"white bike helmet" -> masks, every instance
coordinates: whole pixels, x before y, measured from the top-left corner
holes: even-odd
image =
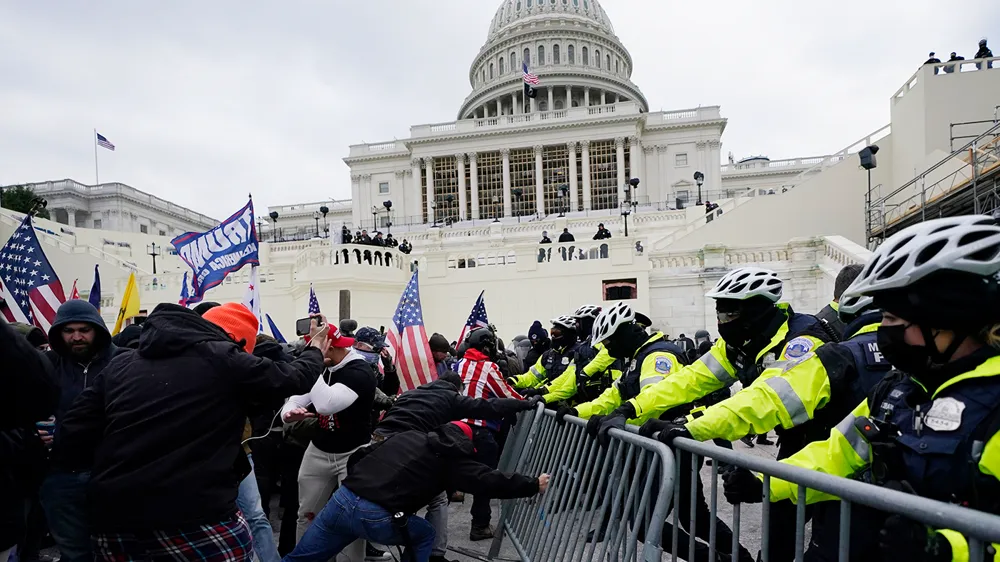
[[[555,327],[567,330],[576,330],[576,321],[572,316],[564,315],[551,320],[551,324]]]
[[[576,318],[597,318],[603,309],[599,306],[593,305],[583,305],[574,312],[573,317]]]
[[[620,326],[634,322],[636,319],[636,315],[632,308],[624,303],[620,302],[605,310],[595,319],[592,331],[592,346],[604,341],[616,332]]]
[[[722,277],[713,289],[705,295],[710,298],[717,299],[745,300],[757,296],[762,296],[776,303],[782,297],[783,282],[773,270],[756,267],[743,267],[731,271]]]
[[[992,217],[981,215],[962,216],[929,220],[906,228],[892,236],[881,244],[851,286],[845,292],[843,296],[872,295],[881,291],[904,288],[935,272],[942,271],[964,272],[985,277],[995,275],[1000,269],[1000,227]]]
[[[843,320],[855,316],[872,304],[874,299],[870,296],[853,295],[851,296],[842,296],[839,302],[838,311],[838,316]]]

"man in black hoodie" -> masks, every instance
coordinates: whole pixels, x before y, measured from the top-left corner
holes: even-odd
[[[435,533],[429,522],[414,515],[434,497],[451,488],[475,494],[486,494],[501,499],[531,496],[546,490],[550,475],[543,474],[536,478],[519,474],[507,475],[475,461],[471,427],[462,422],[451,422],[435,428],[429,433],[422,431],[405,431],[392,438],[359,450],[350,458],[347,478],[316,519],[304,537],[283,562],[322,562],[330,559],[358,538],[389,545],[406,545],[412,561],[426,562],[430,559]],[[398,520],[394,514],[403,514]]]
[[[205,312],[204,318],[179,305],[159,304],[144,325],[137,350],[128,350],[115,359],[77,399],[57,432],[54,454],[64,467],[93,467],[87,495],[98,554],[103,559],[152,559],[169,558],[247,560],[250,555],[250,530],[236,507],[238,483],[251,471],[240,442],[249,407],[310,389],[323,368],[322,354],[328,343],[324,332],[315,334],[311,343],[292,364],[253,357],[258,319],[242,304],[228,303]]]
[[[111,336],[97,309],[87,301],[75,299],[61,304],[49,332],[50,351],[46,355],[52,364],[59,383],[60,397],[56,408],[54,434],[59,435],[66,414],[77,397],[92,384],[119,350],[112,342]],[[52,470],[42,485],[40,497],[51,532],[64,562],[88,562],[93,559],[86,509],[86,487],[90,475],[88,466],[84,465],[71,470],[53,461]],[[54,458],[57,454],[57,442],[52,453]]]

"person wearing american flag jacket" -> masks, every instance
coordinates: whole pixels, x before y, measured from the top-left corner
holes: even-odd
[[[464,385],[464,391],[467,396],[478,399],[507,398],[522,399],[521,395],[506,383],[496,362],[499,357],[497,338],[492,329],[480,327],[475,329],[468,334],[464,343],[465,351],[458,364],[458,371]],[[462,420],[472,428],[476,461],[496,470],[499,458],[498,433],[501,427],[501,420],[467,419]],[[479,494],[474,497],[471,509],[472,521],[470,535],[471,542],[492,538],[494,534],[493,529],[490,525],[491,517],[490,497]]]

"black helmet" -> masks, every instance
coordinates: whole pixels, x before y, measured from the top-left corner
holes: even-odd
[[[487,328],[479,328],[469,333],[464,342],[468,348],[475,349],[488,355],[492,356],[497,350],[497,341],[496,336],[493,331]]]

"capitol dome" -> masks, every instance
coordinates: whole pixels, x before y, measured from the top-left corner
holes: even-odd
[[[571,107],[611,104],[624,101],[636,101],[644,111],[648,111],[648,104],[638,87],[631,82],[632,58],[616,35],[610,19],[598,0],[504,0],[497,10],[489,28],[486,42],[472,63],[469,76],[473,91],[462,104],[458,119],[487,118],[531,112],[557,111]],[[536,99],[524,100],[521,61],[527,61],[531,73],[539,77]]]

